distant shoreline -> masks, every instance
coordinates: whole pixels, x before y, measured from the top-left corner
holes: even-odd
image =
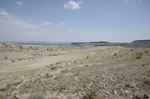
[[[22,43],[15,43],[15,44],[28,45],[44,45],[42,46],[52,45],[65,46],[76,46],[78,45],[74,45],[70,43],[71,44],[67,43],[48,43],[44,42],[46,43],[42,42],[34,42],[26,43],[28,42],[24,43],[20,42]]]

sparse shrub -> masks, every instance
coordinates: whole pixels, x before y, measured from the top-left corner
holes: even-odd
[[[135,59],[141,59],[143,57],[139,55],[135,57],[137,58]]]
[[[142,64],[142,66],[145,66],[145,64]]]
[[[80,72],[81,71],[77,70],[74,75],[75,76],[79,76]]]
[[[126,89],[127,88],[130,88],[130,84],[125,84]]]
[[[28,99],[45,99],[45,96],[41,93],[34,93],[30,95]]]
[[[130,51],[133,51],[133,49],[130,49]]]
[[[145,53],[148,53],[150,51],[145,51]]]
[[[46,78],[50,77],[49,73],[47,73],[45,74]]]
[[[114,56],[118,55],[116,54],[118,53],[114,53]]]
[[[150,79],[146,79],[145,81],[144,79],[144,84],[149,85],[150,85]]]
[[[61,73],[67,73],[68,71],[68,69],[64,69],[66,70],[62,70]]]
[[[90,90],[90,91],[86,93],[86,99],[95,99],[97,96],[97,94],[96,90]]]

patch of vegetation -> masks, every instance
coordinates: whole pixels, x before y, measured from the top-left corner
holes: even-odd
[[[114,56],[118,55],[116,54],[118,53],[114,53]]]
[[[142,64],[142,66],[145,66],[145,64]]]
[[[74,74],[74,76],[79,76],[80,72],[78,69]]]
[[[50,77],[49,73],[46,73],[45,76],[46,78]]]
[[[125,84],[126,89],[127,88],[130,88],[130,84]]]
[[[61,89],[64,90],[68,88],[70,84],[73,84],[73,76],[69,76],[61,75],[56,78],[58,79],[56,79]]]
[[[143,56],[140,55],[136,56],[136,59],[142,59],[142,57]]]
[[[148,53],[150,51],[145,51],[145,53]]]
[[[66,69],[61,71],[61,73],[67,73],[68,71],[67,67]]]
[[[95,90],[90,90],[90,91],[86,93],[86,99],[95,99],[97,96],[97,91]]]
[[[28,99],[45,99],[45,98],[44,94],[40,93],[34,93],[30,95]]]
[[[144,79],[144,84],[149,85],[150,85],[150,79],[146,79],[145,81]]]
[[[130,49],[130,51],[133,51],[133,49]]]

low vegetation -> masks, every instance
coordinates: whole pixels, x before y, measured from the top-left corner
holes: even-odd
[[[136,56],[136,59],[142,59],[142,57],[143,56],[140,55]]]
[[[40,93],[34,93],[30,95],[28,99],[45,99],[45,98],[44,94]]]

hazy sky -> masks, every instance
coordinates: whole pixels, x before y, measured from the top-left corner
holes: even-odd
[[[85,41],[100,41],[121,42],[130,42],[134,40],[141,39],[150,39],[150,0],[0,0],[0,41],[43,41],[62,42]]]

